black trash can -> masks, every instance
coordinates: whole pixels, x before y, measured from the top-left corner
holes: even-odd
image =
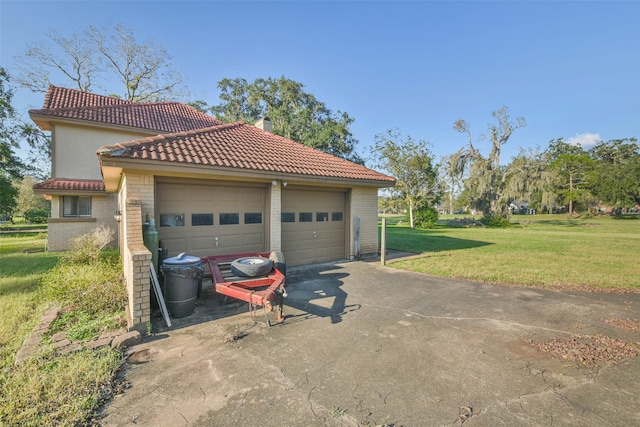
[[[182,253],[175,257],[165,259],[162,264],[162,271],[164,275],[164,294],[167,307],[172,316],[176,318],[185,317],[193,314],[198,293],[198,288],[204,271],[201,259],[197,257],[192,256]]]

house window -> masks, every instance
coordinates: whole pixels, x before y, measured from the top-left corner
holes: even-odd
[[[239,223],[239,213],[221,213],[220,216],[220,222],[219,220],[220,225],[238,225]]]
[[[336,222],[337,221],[343,221],[343,212],[332,212],[332,221]]]
[[[281,213],[281,222],[286,223],[291,223],[295,222],[295,213],[293,212],[285,212]]]
[[[192,214],[192,220],[191,218],[192,226],[213,226],[214,224],[214,215],[212,214]]]
[[[262,213],[245,213],[244,216],[244,223],[247,224],[262,224]]]
[[[300,212],[299,215],[299,222],[312,222],[313,220],[313,213],[309,212]]]
[[[92,200],[91,196],[63,196],[63,217],[70,218],[87,217],[91,217],[92,205]]]

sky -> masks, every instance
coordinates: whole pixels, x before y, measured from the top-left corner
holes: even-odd
[[[523,148],[544,148],[555,138],[586,145],[618,138],[640,137],[640,1],[290,1],[58,1],[0,0],[0,64],[11,73],[16,60],[29,46],[44,41],[47,28],[68,37],[91,26],[113,28],[117,23],[132,29],[139,43],[150,40],[165,48],[172,58],[172,65],[187,77],[186,84],[194,97],[211,105],[219,103],[217,83],[224,78],[286,77],[304,84],[304,89],[333,110],[347,112],[355,121],[351,129],[358,142],[355,150],[371,165],[376,134],[397,128],[405,136],[429,142],[436,157],[454,153],[469,140],[452,128],[458,118],[468,121],[475,145],[487,156],[491,143],[482,137],[493,120],[491,113],[507,105],[512,118],[525,117],[527,126],[515,131],[503,149],[501,163],[505,164]],[[17,88],[13,104],[23,114],[42,105],[43,95]]]

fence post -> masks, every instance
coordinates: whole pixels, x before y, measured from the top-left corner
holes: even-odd
[[[386,218],[382,218],[381,231],[381,265],[384,266],[386,261]]]
[[[355,217],[354,232],[355,233],[354,240],[354,244],[355,260],[360,260],[360,219],[359,217]]]

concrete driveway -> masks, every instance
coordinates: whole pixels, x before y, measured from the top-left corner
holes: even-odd
[[[604,362],[597,368],[579,367],[575,362],[535,349],[531,342],[545,343],[554,339],[602,335],[638,345],[640,332],[612,325],[607,319],[629,319],[640,322],[640,295],[561,292],[458,281],[400,271],[371,262],[349,262],[290,269],[287,279],[286,321],[267,328],[261,309],[254,324],[244,302],[226,301],[205,284],[195,315],[174,320],[174,327],[167,330],[161,317],[154,320],[155,335],[129,350],[130,362],[125,365],[124,376],[132,385],[104,409],[101,423],[106,426],[138,425],[149,426],[461,426],[640,426],[640,357],[629,357],[618,363]]]

